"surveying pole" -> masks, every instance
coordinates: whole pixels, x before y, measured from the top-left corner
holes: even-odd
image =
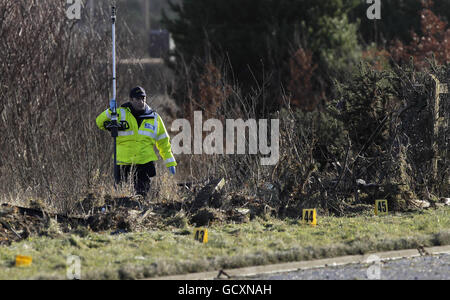
[[[112,9],[112,13],[111,17],[112,23],[112,62],[113,64],[112,68],[113,78],[112,77],[113,83],[113,87],[112,98],[110,102],[111,118],[111,122],[109,126],[111,130],[111,134],[114,140],[114,155],[113,153],[114,161],[114,174],[115,184],[118,184],[120,180],[119,176],[119,172],[117,164],[117,145],[116,140],[117,142],[118,131],[120,126],[118,122],[117,108],[116,97],[116,46],[115,28],[116,18],[116,8],[113,4]]]

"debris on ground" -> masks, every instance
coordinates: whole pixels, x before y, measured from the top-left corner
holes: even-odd
[[[444,206],[450,206],[450,198],[441,197],[439,201],[439,205],[440,204]]]
[[[266,218],[271,217],[301,217],[301,206],[309,205],[308,201],[290,201],[285,205],[280,205],[281,201],[279,189],[271,183],[263,183],[257,187],[255,194],[249,195],[241,191],[225,191],[226,182],[224,178],[196,183],[185,183],[177,186],[188,195],[181,200],[144,200],[141,196],[121,197],[114,197],[107,195],[100,197],[90,193],[74,207],[69,215],[57,214],[46,209],[43,203],[30,203],[29,207],[23,207],[6,204],[0,205],[0,245],[8,245],[13,242],[22,240],[33,235],[43,235],[55,237],[68,232],[79,235],[85,236],[92,232],[101,232],[110,231],[112,235],[141,231],[161,229],[169,227],[174,227],[185,231],[188,225],[201,227],[224,222],[241,223],[248,222],[256,217]],[[436,203],[425,200],[409,200],[415,198],[406,198],[401,185],[374,185],[358,180],[358,191],[359,197],[345,204],[345,212],[350,215],[373,211],[373,200],[384,197],[390,201],[395,200],[398,204],[400,197],[409,208],[418,209],[426,209],[441,206],[450,205],[450,198],[436,198]]]
[[[224,220],[224,218],[222,214],[219,210],[207,207],[206,207],[199,209],[190,219],[191,223],[198,227],[207,226],[208,226],[215,222]]]
[[[6,204],[2,204],[0,207],[0,245],[5,244],[10,244],[15,241],[19,241],[33,235],[48,235],[60,230],[63,232],[67,232],[76,227],[84,224],[84,220],[76,217],[71,218],[53,213],[45,212],[41,209],[20,207]],[[58,230],[54,226],[56,221],[58,224]]]
[[[417,208],[429,208],[431,206],[430,202],[425,200],[412,199],[410,200],[409,201],[410,205],[411,205]]]
[[[222,179],[215,180],[203,187],[195,198],[193,204],[193,208],[196,209],[207,206],[217,208],[221,207],[222,205],[221,197],[220,192],[225,184],[225,178],[220,178]]]

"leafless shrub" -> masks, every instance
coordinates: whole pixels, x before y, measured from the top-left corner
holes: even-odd
[[[362,66],[347,87],[337,84],[339,99],[335,102],[330,102],[327,108],[320,111],[304,112],[291,107],[291,95],[281,95],[283,105],[281,110],[265,117],[280,120],[280,158],[276,166],[260,166],[260,155],[195,155],[183,157],[183,163],[191,169],[186,173],[196,180],[214,177],[227,177],[229,191],[267,199],[264,194],[270,195],[271,202],[266,204],[276,208],[279,216],[299,216],[302,208],[318,207],[328,212],[341,214],[357,207],[368,210],[377,197],[389,199],[393,209],[400,209],[404,203],[418,196],[429,198],[435,195],[445,195],[449,193],[448,140],[445,134],[448,126],[441,126],[439,140],[432,141],[433,131],[431,101],[435,95],[429,79],[432,72],[444,82],[448,81],[448,69],[434,65],[430,70],[419,72],[407,67],[398,67],[394,71],[366,70]],[[222,69],[221,83],[216,82],[208,89],[218,89],[214,96],[202,100],[202,93],[197,93],[195,80],[189,82],[192,103],[206,103],[196,108],[214,106],[211,117],[222,119],[255,119],[256,101],[264,92],[264,83],[255,93],[255,97],[242,98],[236,86],[227,81],[226,70]],[[435,155],[440,156],[437,182],[432,175],[431,163]],[[441,103],[440,116],[448,116],[448,106],[444,99]],[[438,144],[439,153],[434,153],[433,142]],[[201,78],[200,74],[189,74],[194,78]],[[205,102],[213,98],[215,103]]]
[[[59,211],[70,211],[82,194],[104,184],[111,186],[111,155],[112,143],[107,134],[102,134],[95,125],[95,118],[109,104],[111,43],[110,39],[109,12],[103,12],[95,18],[83,22],[69,20],[66,16],[66,5],[56,0],[41,1],[17,0],[1,0],[0,5],[0,68],[2,72],[0,79],[0,124],[3,133],[0,138],[2,153],[0,160],[0,178],[2,194],[12,196],[28,190],[31,197],[40,198]],[[119,78],[119,96],[129,89],[130,84]],[[126,55],[126,51],[119,47],[118,57]],[[134,79],[144,77],[140,74],[134,74]]]
[[[195,110],[201,110],[206,118],[229,119],[280,119],[280,159],[274,166],[261,166],[259,154],[227,155],[184,155],[177,157],[179,164],[179,178],[196,181],[210,178],[226,177],[228,192],[237,192],[269,200],[266,204],[278,210],[279,216],[299,215],[302,208],[319,207],[339,214],[350,204],[358,203],[358,178],[379,185],[392,185],[405,186],[409,189],[401,192],[446,194],[450,192],[450,183],[448,125],[443,127],[438,140],[431,141],[430,107],[428,101],[432,94],[427,81],[428,73],[436,74],[442,81],[449,81],[449,68],[432,66],[429,71],[420,73],[410,70],[399,70],[394,74],[389,74],[395,85],[389,88],[391,94],[380,94],[381,89],[377,84],[379,74],[359,79],[361,84],[346,92],[345,96],[354,96],[359,108],[353,112],[364,112],[370,119],[372,126],[367,126],[367,119],[341,116],[342,111],[329,109],[305,113],[291,107],[292,99],[289,95],[279,95],[279,99],[268,99],[267,82],[260,82],[253,92],[244,97],[224,66],[206,59],[203,69],[186,66],[182,84],[186,90],[180,117],[189,118]],[[0,5],[0,125],[2,129],[0,144],[2,152],[0,159],[0,190],[5,200],[18,202],[39,199],[59,211],[70,211],[83,196],[93,192],[112,195],[112,141],[108,134],[99,131],[94,122],[95,118],[107,106],[110,87],[110,41],[109,14],[105,12],[86,23],[68,20],[65,15],[65,6],[58,1],[1,0]],[[130,87],[145,81],[144,68],[133,69],[130,65],[119,65],[119,96],[126,96]],[[178,202],[181,196],[170,192],[176,189],[175,181],[164,176],[155,180],[152,198]],[[430,178],[430,159],[437,154],[431,151],[433,142],[439,144],[439,178]],[[260,104],[272,102],[283,103],[282,109],[263,116],[257,114]],[[449,120],[448,96],[442,102],[442,118]],[[119,47],[119,56],[131,56],[123,47]],[[361,96],[370,102],[367,107],[360,101]],[[125,186],[116,193],[130,193]],[[366,130],[358,131],[357,120]],[[338,106],[350,98],[342,97]],[[199,74],[194,74],[191,70],[204,70]]]

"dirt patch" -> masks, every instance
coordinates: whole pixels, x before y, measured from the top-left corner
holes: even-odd
[[[19,241],[33,235],[45,235],[50,236],[57,235],[64,232],[70,232],[72,229],[85,224],[84,219],[74,218],[70,218],[46,212],[41,209],[19,207],[2,204],[0,207],[0,245],[8,245],[15,241]]]
[[[121,208],[111,212],[103,213],[98,213],[91,216],[87,218],[87,223],[91,230],[98,232],[99,231],[105,231],[115,229],[129,231],[133,231],[133,222],[136,218],[136,211]]]
[[[270,185],[265,185],[258,189],[256,194],[249,196],[242,192],[226,193],[222,190],[225,182],[221,179],[205,183],[200,186],[190,188],[190,194],[181,201],[145,201],[140,197],[123,197],[115,198],[108,195],[99,198],[93,194],[89,194],[77,204],[70,215],[60,215],[48,212],[40,204],[29,208],[12,206],[4,204],[0,206],[0,245],[22,240],[32,235],[42,235],[53,236],[69,232],[76,234],[86,234],[86,232],[106,232],[119,233],[154,230],[172,227],[184,229],[189,225],[201,227],[219,223],[245,223],[257,217],[263,218],[274,217],[300,219],[302,207],[310,204],[300,201],[289,201],[282,206],[277,189]],[[399,199],[393,201],[391,197],[402,195],[402,189],[386,188],[380,193],[362,193],[358,201],[347,205],[346,214],[350,216],[373,212],[373,205],[369,204],[374,198],[383,196],[394,203],[400,203]],[[187,189],[184,184],[180,189]]]
[[[225,219],[223,215],[219,210],[210,208],[208,207],[207,207],[199,209],[195,214],[194,213],[190,219],[191,223],[196,225],[197,226],[207,226],[212,224],[213,223],[221,222]]]
[[[225,194],[222,189],[226,181],[222,179],[213,180],[189,187],[190,194],[181,201],[146,201],[141,197],[121,197],[115,198],[108,195],[100,197],[90,193],[72,209],[69,215],[49,214],[43,205],[35,205],[29,208],[4,205],[0,211],[0,244],[6,244],[26,238],[31,235],[56,235],[67,232],[86,234],[86,232],[101,232],[110,231],[114,233],[134,232],[172,227],[184,228],[189,225],[198,226],[207,226],[217,223],[227,222],[242,223],[247,222],[257,216],[263,216],[275,211],[268,204],[276,197],[268,197],[264,194],[250,197],[239,193]],[[186,184],[179,188],[185,190]]]

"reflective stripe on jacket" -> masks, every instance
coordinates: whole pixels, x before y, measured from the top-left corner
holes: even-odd
[[[149,110],[147,105],[147,110],[143,120],[139,128],[136,119],[133,115],[128,107],[121,107],[117,109],[118,115],[118,122],[123,121],[127,121],[129,125],[129,129],[118,132],[117,143],[117,163],[120,165],[143,164],[158,160],[158,158],[154,150],[154,145],[156,145],[160,155],[164,161],[166,167],[175,166],[177,165],[171,149],[170,138],[161,118],[157,113]],[[100,129],[105,130],[104,121],[111,121],[111,112],[108,108],[96,118],[96,124]]]

